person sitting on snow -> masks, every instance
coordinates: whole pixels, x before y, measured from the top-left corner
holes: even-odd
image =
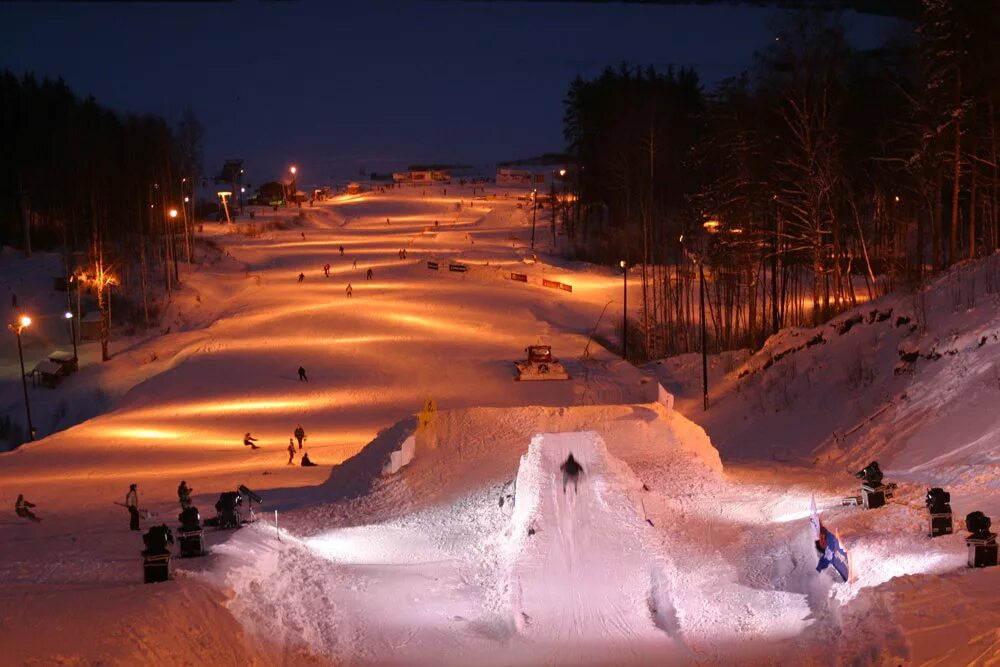
[[[17,516],[37,522],[41,522],[41,519],[36,516],[30,509],[35,507],[36,505],[28,501],[24,498],[23,494],[19,494],[15,503],[15,509]]]
[[[244,446],[248,446],[254,449],[258,448],[254,443],[258,440],[251,436],[250,432],[246,432],[243,442]]]
[[[302,457],[300,464],[303,467],[314,467],[318,464],[316,464],[310,460],[307,452],[305,452]]]
[[[583,468],[575,459],[571,452],[566,461],[559,467],[563,474],[563,490],[565,494],[567,482],[571,479],[574,483],[574,491],[577,492],[577,488],[579,476],[583,473]]]

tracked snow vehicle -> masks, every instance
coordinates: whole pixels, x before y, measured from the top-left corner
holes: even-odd
[[[551,346],[547,345],[533,345],[526,348],[527,359],[514,362],[518,374],[517,381],[569,380],[570,377],[560,362],[552,357]]]

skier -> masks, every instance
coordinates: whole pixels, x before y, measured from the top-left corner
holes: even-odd
[[[31,503],[24,498],[23,494],[19,494],[15,503],[15,512],[19,517],[28,519],[35,522],[41,522],[41,519],[36,516],[30,509],[36,506],[35,504]]]
[[[287,464],[292,466],[295,453],[295,448],[293,440],[290,437],[287,450],[289,454],[289,459]]]
[[[583,468],[574,458],[571,452],[566,461],[559,467],[563,474],[563,491],[565,495],[567,482],[571,479],[574,483],[574,491],[577,492],[577,488],[579,476],[583,473]]]
[[[298,277],[298,283],[302,283],[304,281],[305,277],[304,273],[300,273]]]
[[[326,278],[329,278],[330,267],[330,263],[326,263],[323,268],[324,274]]]
[[[303,427],[300,425],[293,431],[294,435],[298,442],[298,447],[301,451],[303,444],[303,442],[306,437]]]
[[[347,298],[351,298],[352,297],[353,289],[351,284],[349,283],[346,288],[346,294]]]
[[[303,467],[314,467],[318,464],[313,463],[309,458],[308,454],[307,452],[303,454],[300,464]]]
[[[366,280],[373,280],[373,272],[372,268],[368,268],[366,274]]]
[[[130,529],[136,531],[140,531],[139,521],[140,517],[139,515],[137,495],[137,486],[134,482],[130,487],[125,499],[125,505],[129,512],[130,516]]]
[[[177,490],[179,500],[182,510],[191,506],[191,496],[192,490],[186,485],[186,481],[182,480]]]
[[[246,432],[243,442],[244,446],[248,446],[254,449],[260,448],[254,444],[258,440],[251,436],[250,432]]]
[[[308,382],[308,379],[304,367],[300,366],[298,369],[298,376],[300,381],[304,381]]]

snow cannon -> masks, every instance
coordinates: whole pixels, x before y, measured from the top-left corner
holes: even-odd
[[[968,550],[968,566],[976,568],[996,566],[998,562],[998,546],[996,540],[997,534],[990,532],[991,519],[979,510],[966,515],[966,528],[970,534],[966,539]]]
[[[263,499],[244,485],[240,485],[238,488],[239,493],[247,498],[247,504],[249,519],[246,521],[251,522],[255,521],[255,516],[253,510],[253,504],[256,503],[259,505],[263,503]]]
[[[561,363],[552,356],[551,345],[533,345],[526,348],[527,360],[514,362],[517,372],[517,380],[524,381],[569,380],[570,377]]]
[[[862,480],[861,491],[861,503],[865,509],[874,509],[884,506],[887,500],[892,499],[896,484],[883,485],[883,474],[877,461],[873,461],[856,473],[855,477]]]
[[[925,503],[929,513],[929,529],[928,536],[932,538],[953,533],[952,511],[950,505],[950,494],[942,489],[936,487],[928,490],[925,499]]]
[[[179,538],[180,554],[182,558],[206,556],[203,546],[203,530],[199,511],[194,506],[188,506],[178,516],[181,526],[179,532]]]
[[[165,525],[153,526],[143,537],[143,541],[146,547],[141,553],[143,559],[144,583],[153,583],[167,581],[169,577],[169,570],[170,552],[168,546],[174,542],[172,531]]]

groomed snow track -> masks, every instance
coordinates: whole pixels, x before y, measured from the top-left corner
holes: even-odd
[[[624,462],[610,456],[602,438],[596,432],[545,433],[534,436],[520,464],[507,548],[510,570],[511,609],[515,626],[524,637],[552,643],[551,664],[629,664],[662,663],[678,645],[658,620],[653,590],[662,568],[652,547],[655,537],[644,516],[640,494],[643,486]],[[560,467],[571,452],[584,470],[575,489],[572,480],[565,487]]]

